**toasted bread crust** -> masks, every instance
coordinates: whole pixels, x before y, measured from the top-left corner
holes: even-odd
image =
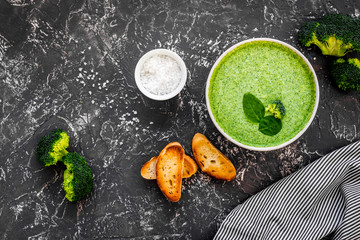
[[[196,133],[193,138],[192,143],[192,149],[194,157],[197,163],[200,167],[202,171],[218,179],[230,181],[236,177],[236,171],[234,166],[230,160],[224,155],[214,146],[211,143],[205,136],[199,133]]]
[[[172,142],[167,145],[160,153],[157,160],[156,167],[156,175],[157,183],[161,191],[170,201],[177,202],[181,197],[182,173],[183,169],[184,155],[185,155],[184,150],[180,144],[176,142]]]
[[[152,157],[149,161],[145,163],[141,169],[141,175],[144,179],[151,180],[155,180],[156,178],[156,166],[157,158],[159,157]],[[189,178],[197,172],[198,168],[198,166],[194,160],[189,156],[185,154],[184,157],[184,163],[182,175],[182,178]]]

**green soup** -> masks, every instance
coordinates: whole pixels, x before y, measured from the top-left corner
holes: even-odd
[[[235,140],[245,145],[257,147],[267,147],[276,146],[288,141],[294,137],[303,129],[310,119],[314,108],[316,97],[316,92],[314,76],[308,66],[301,57],[290,49],[278,43],[267,41],[252,41],[239,46],[227,54],[219,63],[214,70],[210,80],[209,91],[209,102],[211,110],[216,121],[225,133]],[[256,96],[266,106],[275,100],[281,100],[286,109],[286,114],[282,121],[283,126],[280,132],[273,136],[268,136],[261,133],[258,129],[258,124],[250,122],[245,116],[242,103],[243,95],[248,92]]]

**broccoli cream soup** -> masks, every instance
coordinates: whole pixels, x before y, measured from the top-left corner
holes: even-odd
[[[315,106],[316,94],[316,89],[314,80],[314,76],[309,68],[302,58],[290,49],[278,43],[267,41],[251,41],[239,46],[227,54],[219,63],[215,68],[211,77],[208,94],[210,107],[215,120],[225,133],[235,140],[247,146],[262,147],[270,147],[279,145],[288,141],[297,135],[306,125],[310,119]],[[254,95],[262,102],[265,107],[275,100],[281,100],[285,107],[286,111],[285,117],[282,120],[282,128],[280,132],[273,136],[265,135],[258,130],[260,124],[251,122],[245,116],[242,103],[244,94],[249,92]]]

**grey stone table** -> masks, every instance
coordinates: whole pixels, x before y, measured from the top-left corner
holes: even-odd
[[[346,13],[356,17],[360,16],[360,2],[356,0],[249,0],[245,1],[217,0],[168,1],[128,0],[121,1],[69,0],[0,0],[0,239],[212,239],[222,221],[229,211],[255,193],[329,152],[360,138],[359,92],[341,92],[330,79],[328,69],[331,58],[322,56],[317,48],[304,49],[297,41],[297,32],[304,22],[320,17],[325,13]],[[270,37],[284,41],[298,48],[313,64],[319,79],[321,98],[317,115],[307,132],[290,146],[271,152],[253,152],[238,147],[225,139],[216,129],[209,118],[203,92],[212,63],[232,44],[254,37]],[[154,181],[146,181],[140,177],[140,167],[171,141],[179,141],[191,155],[191,139],[196,132],[203,133],[232,160],[237,170],[236,179],[230,182],[216,180],[200,172],[183,182],[182,199],[177,203],[167,202]],[[85,156],[94,174],[94,189],[89,197],[77,203],[68,203],[62,187],[63,165],[45,168],[35,159],[35,149],[40,137],[54,128],[63,128],[71,137],[71,151],[76,151]],[[140,93],[135,84],[133,73],[138,59],[148,51],[157,48],[165,48],[177,52],[184,60],[188,69],[187,85],[180,94],[171,100],[158,102],[149,99]]]

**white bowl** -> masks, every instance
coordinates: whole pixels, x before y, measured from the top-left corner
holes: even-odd
[[[149,98],[154,100],[158,100],[161,101],[170,99],[177,95],[182,90],[185,85],[187,77],[187,73],[186,66],[184,62],[179,55],[172,51],[165,49],[155,49],[148,52],[144,55],[141,57],[136,66],[135,71],[135,81],[137,86],[142,93]],[[171,92],[166,94],[160,95],[155,94],[146,89],[143,85],[140,78],[140,73],[143,66],[146,61],[150,58],[157,55],[165,55],[172,58],[173,59],[177,62],[180,68],[181,72],[181,78],[180,82],[176,88]]]
[[[251,150],[258,151],[270,151],[279,149],[284,147],[290,144],[299,138],[308,128],[311,124],[316,114],[319,102],[319,87],[317,77],[315,72],[312,66],[308,60],[304,57],[302,53],[297,50],[297,49],[286,43],[275,39],[267,38],[252,38],[254,39],[249,39],[236,44],[231,47],[224,52],[217,60],[213,66],[208,76],[205,93],[206,99],[207,108],[211,119],[214,124],[221,134],[229,140],[238,146]],[[210,107],[209,94],[210,81],[214,70],[220,62],[228,53],[236,48],[241,45],[253,41],[266,41],[278,43],[290,49],[302,58],[307,65],[311,71],[314,77],[314,81],[316,90],[315,102],[312,114],[309,120],[305,126],[298,134],[288,141],[276,146],[266,147],[261,147],[249,146],[241,143],[235,140],[226,133],[217,123]]]

